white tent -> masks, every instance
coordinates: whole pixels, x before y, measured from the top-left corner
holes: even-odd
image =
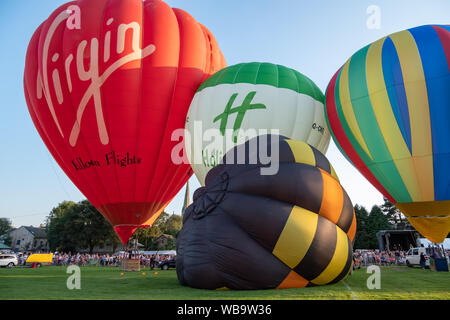
[[[433,245],[433,243],[427,239],[425,238],[420,238],[416,241],[425,247],[428,247],[429,245]],[[446,250],[450,250],[450,238],[446,238],[443,243],[438,244],[441,246],[442,244]]]
[[[139,251],[139,254],[148,255],[158,254],[159,255],[176,255],[176,250],[161,250],[157,251]]]

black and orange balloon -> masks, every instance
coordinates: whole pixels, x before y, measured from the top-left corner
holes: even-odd
[[[183,216],[183,227],[177,240],[177,271],[179,282],[192,287],[210,289],[225,288],[236,289],[258,289],[302,287],[335,283],[347,277],[352,265],[352,244],[356,230],[356,220],[351,200],[340,184],[334,170],[324,155],[306,143],[277,136],[266,135],[257,137],[232,149],[234,156],[222,158],[224,163],[214,168],[208,173],[205,186],[195,191],[193,204],[187,208]],[[273,161],[278,149],[278,173],[270,175],[263,175],[261,169],[271,166],[259,154],[271,155]],[[238,155],[245,151],[245,164],[234,164]],[[268,147],[268,152],[258,152],[263,145]],[[255,160],[252,164],[250,155],[256,155]],[[256,140],[257,149],[252,150]],[[276,142],[279,148],[273,147]]]

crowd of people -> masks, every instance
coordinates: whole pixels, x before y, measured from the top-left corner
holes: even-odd
[[[379,265],[385,266],[390,265],[401,265],[405,264],[406,260],[406,256],[407,252],[400,250],[389,251],[371,250],[358,250],[358,249],[354,251],[354,260],[355,266],[360,267],[358,266]]]
[[[382,251],[378,250],[363,250],[357,249],[354,251],[353,258],[354,264],[356,268],[361,267],[365,267],[369,265],[378,265],[382,266],[397,265],[406,265],[406,258],[408,251],[400,250],[399,249]],[[421,257],[421,264],[423,268],[425,268],[423,264],[427,259],[435,258],[450,257],[450,250],[444,250],[444,251],[439,248],[430,248],[426,251],[430,253]]]
[[[52,265],[61,266],[75,265],[82,266],[94,265],[101,266],[120,266],[122,260],[127,259],[138,259],[141,266],[153,268],[158,266],[160,262],[172,259],[176,259],[176,255],[172,254],[132,254],[128,252],[122,252],[114,254],[82,253],[64,253],[56,252],[53,256],[53,260]],[[397,249],[393,250],[381,251],[377,249],[373,250],[366,250],[356,249],[353,253],[354,268],[366,267],[370,265],[388,266],[391,265],[405,265],[406,261],[407,251]],[[439,257],[438,255],[450,256],[450,250],[446,250],[440,253],[432,249],[427,257],[421,257],[421,264],[426,259]],[[19,265],[25,265],[26,259],[31,253],[18,254]]]
[[[61,266],[75,265],[82,266],[94,265],[101,266],[119,266],[122,260],[131,258],[140,260],[141,266],[154,267],[158,266],[159,262],[177,258],[172,254],[132,254],[124,252],[113,254],[101,254],[95,253],[91,254],[87,253],[78,253],[74,254],[70,253],[64,253],[56,252],[53,256],[53,260],[52,265]],[[25,265],[26,260],[31,253],[32,252],[25,252],[25,253],[18,255],[19,265]]]

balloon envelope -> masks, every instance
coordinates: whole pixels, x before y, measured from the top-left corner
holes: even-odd
[[[366,178],[407,216],[409,221],[422,235],[435,242],[442,242],[450,231],[450,38],[450,26],[425,25],[392,34],[365,47],[354,54],[333,77],[326,91],[326,115],[333,138],[341,151]]]
[[[283,66],[274,64],[253,62],[230,66],[216,73],[203,82],[193,98],[186,121],[186,130],[190,139],[186,145],[188,158],[197,177],[202,185],[208,171],[219,163],[225,153],[236,145],[258,135],[272,133],[268,130],[278,130],[278,134],[309,143],[325,154],[328,147],[330,136],[327,128],[323,109],[324,97],[322,92],[309,78],[294,70]]]
[[[30,115],[41,137],[54,158],[72,181],[113,226],[125,243],[137,227],[151,224],[192,174],[189,164],[175,164],[171,159],[171,151],[178,142],[170,139],[173,130],[183,128],[190,101],[197,88],[206,77],[225,66],[225,61],[212,34],[187,13],[179,9],[173,9],[160,0],[119,0],[115,1],[98,0],[94,1],[73,1],[58,8],[39,26],[29,43],[26,59],[24,78],[24,89]]]
[[[206,186],[196,190],[193,204],[187,208],[183,216],[183,226],[177,239],[177,273],[180,284],[205,289],[214,289],[226,287],[232,289],[252,289],[289,288],[322,285],[338,282],[347,276],[352,266],[352,245],[356,230],[356,220],[351,201],[339,182],[333,168],[323,154],[306,143],[271,135],[256,137],[229,150],[235,154],[229,158],[224,157],[224,162],[209,171],[206,178]],[[256,161],[252,161],[254,146],[265,149],[267,144],[269,154],[279,156],[271,162],[278,165],[278,172],[264,175],[262,169],[268,168],[267,164],[259,155]],[[236,164],[239,152],[246,155],[243,164]],[[260,155],[267,153],[263,150]]]

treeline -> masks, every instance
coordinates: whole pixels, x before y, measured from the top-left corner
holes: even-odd
[[[411,225],[410,225],[400,211],[390,202],[384,197],[384,203],[380,206],[374,205],[369,212],[366,208],[357,204],[354,207],[357,223],[357,230],[355,240],[354,249],[379,249],[376,233],[382,230],[405,229],[412,229]]]
[[[0,244],[3,243],[7,246],[11,246],[12,242],[12,238],[7,234],[13,229],[11,224],[11,220],[7,218],[0,218]]]
[[[96,209],[88,200],[84,200],[77,203],[69,201],[64,201],[52,210],[47,218],[46,225],[46,229],[49,245],[51,251],[72,252],[76,252],[82,249],[87,249],[91,254],[95,247],[110,246],[114,253],[121,243],[113,228],[109,223]],[[145,247],[140,247],[141,250],[169,250],[175,248],[175,239],[181,229],[182,221],[182,217],[178,215],[170,215],[163,212],[150,228],[141,228],[136,231],[131,240],[135,239]]]
[[[111,246],[113,253],[119,247],[120,241],[111,226],[88,200],[77,202],[65,201],[53,208],[46,221],[46,230],[51,251],[76,252],[81,249],[86,249],[92,253],[95,247]],[[357,223],[357,228],[354,249],[378,249],[376,234],[380,230],[403,229],[413,229],[401,213],[396,207],[385,198],[382,206],[374,205],[370,211],[358,204],[354,206]],[[140,228],[134,233],[132,240],[136,239],[142,245],[141,250],[170,250],[175,249],[177,236],[182,226],[182,217],[176,214],[170,215],[163,212],[149,228]],[[9,219],[0,218],[0,236],[6,237],[8,231],[12,229]]]

